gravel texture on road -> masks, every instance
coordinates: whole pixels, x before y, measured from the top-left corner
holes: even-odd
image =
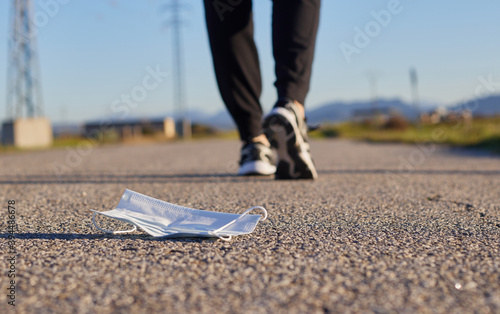
[[[6,153],[0,155],[1,252],[2,258],[0,312],[35,313],[265,313],[392,312],[500,313],[500,157],[481,152],[426,145],[372,144],[333,140],[312,141],[312,152],[320,175],[317,181],[275,181],[270,177],[236,177],[239,142],[205,140],[129,146],[88,146],[46,151]],[[237,213],[255,205],[267,207],[269,220],[259,223],[253,234],[236,237],[230,242],[213,239],[157,239],[139,231],[122,236],[104,234],[92,226],[90,209],[113,210],[126,188],[169,202],[198,209]],[[7,211],[7,200],[15,200],[15,216],[18,227],[15,234],[16,307],[8,306],[9,281]],[[99,217],[101,227],[129,229],[127,224]]]

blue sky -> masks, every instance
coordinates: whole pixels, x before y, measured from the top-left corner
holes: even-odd
[[[424,101],[446,105],[472,98],[479,83],[478,78],[491,76],[500,83],[500,43],[498,39],[500,2],[493,0],[468,1],[462,0],[369,0],[323,0],[321,18],[311,88],[306,104],[310,109],[331,101],[349,101],[369,99],[371,93],[366,73],[374,73],[378,79],[378,93],[380,97],[410,99],[408,68],[414,66],[418,70],[421,97]],[[171,31],[163,25],[169,14],[160,9],[168,0],[112,0],[35,0],[38,16],[48,16],[46,23],[39,23],[38,44],[45,114],[54,121],[62,120],[81,121],[110,115],[113,102],[123,95],[130,95],[134,88],[141,85],[149,67],[171,72],[172,66]],[[216,86],[204,22],[204,14],[201,0],[185,0],[186,8],[184,15],[188,25],[184,28],[184,39],[187,100],[190,109],[214,112],[224,109]],[[255,0],[254,5],[256,40],[260,54],[264,88],[262,98],[263,109],[269,110],[276,99],[270,31],[272,2],[268,0]],[[130,111],[132,116],[146,116],[173,111],[172,74],[168,76]],[[0,7],[0,119],[4,119],[7,63],[7,38],[9,27],[9,1],[2,1]],[[347,62],[340,46],[348,44],[355,47],[356,27],[366,33],[366,26],[372,27],[369,43],[358,49],[359,54],[352,54],[351,62]],[[389,11],[390,5],[397,5],[397,13],[390,13],[390,22],[378,23],[372,12]]]

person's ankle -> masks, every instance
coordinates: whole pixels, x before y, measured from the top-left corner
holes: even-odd
[[[261,134],[255,137],[250,139],[250,142],[253,143],[260,143],[268,147],[270,146],[270,143],[267,138],[265,134]]]
[[[294,104],[297,108],[300,116],[299,118],[305,119],[305,109],[302,103],[292,98],[285,97],[280,97],[275,105],[275,107],[279,107],[284,106],[288,103],[293,102]]]
[[[294,99],[294,103],[296,106],[302,119],[305,119],[305,109],[303,105],[299,102],[295,100]]]

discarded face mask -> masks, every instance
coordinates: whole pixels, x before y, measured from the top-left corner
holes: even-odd
[[[267,217],[267,212],[265,208],[260,206],[256,206],[247,210],[242,214],[234,214],[200,210],[184,207],[159,200],[127,189],[122,196],[117,208],[109,211],[101,212],[91,209],[93,212],[92,221],[95,227],[103,232],[116,234],[132,232],[140,228],[149,234],[155,237],[191,237],[195,236],[206,237],[218,237],[223,240],[230,241],[233,236],[252,233],[259,221],[264,221]],[[96,214],[98,214],[134,225],[133,229],[121,231],[111,231],[100,228],[96,223],[95,218]],[[260,209],[264,215],[253,215],[247,214],[254,209]]]

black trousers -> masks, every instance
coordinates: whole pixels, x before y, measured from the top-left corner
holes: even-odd
[[[242,140],[246,141],[261,134],[262,110],[259,99],[261,94],[262,86],[259,59],[253,36],[253,29],[252,0],[204,0],[207,27],[217,82],[223,101],[237,125]],[[320,0],[273,0],[272,27],[273,50],[276,78],[275,85],[277,89],[278,98],[286,97],[304,104],[306,96],[308,92],[316,38],[319,20]]]

